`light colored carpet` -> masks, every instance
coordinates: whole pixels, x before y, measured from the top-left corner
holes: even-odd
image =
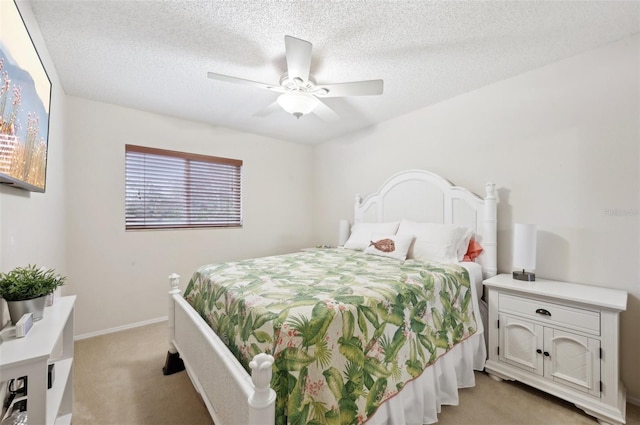
[[[160,323],[75,342],[75,364],[73,425],[206,425],[213,424],[202,401],[191,384],[185,371],[165,377],[162,373],[167,347],[166,323]],[[496,382],[483,373],[476,372],[476,387],[460,390],[460,406],[444,406],[437,425],[541,425],[596,425],[597,421],[572,405],[521,384],[512,382]],[[640,425],[640,407],[627,405],[627,425]]]
[[[185,371],[165,377],[162,372],[168,347],[166,322],[119,332],[78,341],[74,345],[74,401],[72,421],[74,425],[185,425],[190,424],[207,425],[213,423],[202,401],[191,384]]]

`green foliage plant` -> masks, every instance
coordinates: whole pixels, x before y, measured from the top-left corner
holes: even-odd
[[[58,287],[63,285],[66,278],[56,273],[54,270],[42,268],[35,265],[29,265],[25,267],[18,267],[7,273],[0,273],[0,296],[7,301],[16,301],[27,300],[47,295],[53,292]]]

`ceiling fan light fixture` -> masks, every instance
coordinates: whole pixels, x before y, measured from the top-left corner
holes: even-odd
[[[319,102],[316,97],[310,94],[297,92],[288,92],[290,93],[285,93],[279,96],[277,100],[278,104],[287,112],[299,119],[300,117],[313,111]]]

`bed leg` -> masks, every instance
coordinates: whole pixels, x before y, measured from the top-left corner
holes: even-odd
[[[178,352],[172,353],[168,350],[166,358],[165,365],[162,370],[164,375],[170,375],[184,370],[185,368],[184,363],[180,356]]]
[[[274,390],[270,388],[270,384],[272,376],[272,367],[274,360],[272,356],[264,353],[260,353],[253,358],[249,365],[252,370],[251,376],[254,387],[254,393],[250,396],[248,400],[250,408],[249,421],[249,425],[269,425],[275,423],[275,403],[276,395]]]
[[[163,370],[163,375],[168,375],[179,372],[185,369],[183,360],[181,359],[179,354],[173,343],[175,336],[175,314],[174,295],[180,295],[179,282],[179,275],[174,273],[169,276],[171,288],[169,292],[168,330],[168,338],[169,348]]]

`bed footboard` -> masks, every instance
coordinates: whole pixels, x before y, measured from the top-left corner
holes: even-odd
[[[177,356],[181,358],[195,388],[200,394],[214,422],[218,425],[231,425],[240,423],[252,425],[273,425],[275,421],[275,392],[270,387],[272,372],[273,357],[263,353],[256,356],[250,363],[252,370],[251,377],[208,325],[180,294],[178,274],[171,274],[170,279],[168,326],[169,334],[169,356]]]

